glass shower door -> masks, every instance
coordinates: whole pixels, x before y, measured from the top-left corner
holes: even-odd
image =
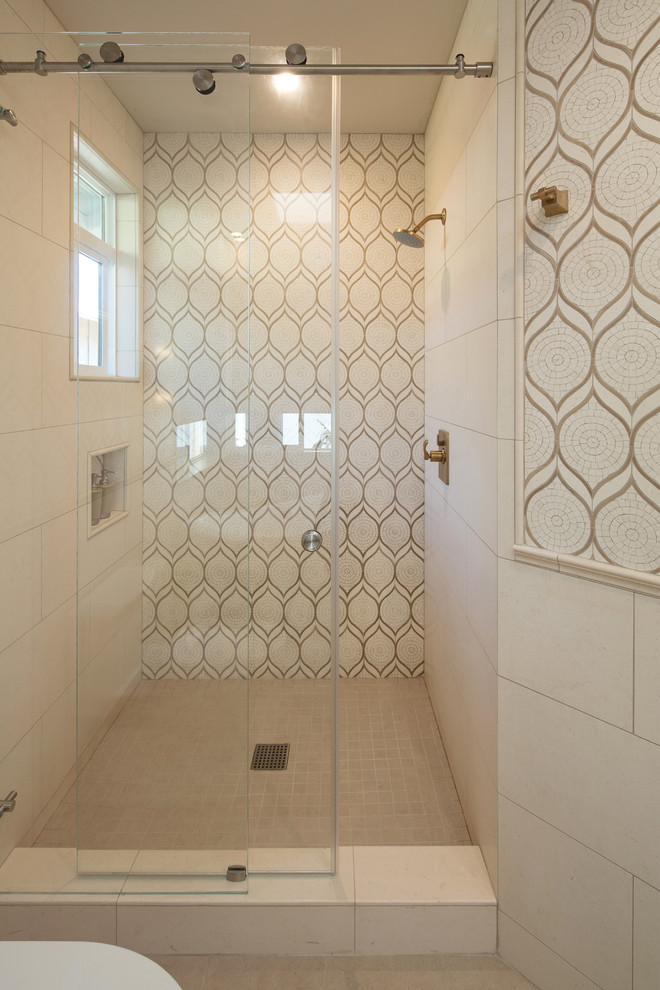
[[[252,228],[250,258],[251,309],[250,480],[250,730],[249,835],[251,868],[262,871],[332,871],[335,864],[336,830],[337,526],[337,397],[338,81],[329,76],[252,73],[250,111]],[[285,64],[284,48],[252,48],[254,64]],[[336,57],[334,49],[307,49],[307,65],[332,63]]]
[[[204,888],[237,893],[246,885],[224,880],[230,865],[247,865],[249,626],[249,272],[250,190],[249,79],[247,73],[110,72],[81,77],[76,148],[76,211],[79,230],[85,222],[84,180],[101,196],[116,195],[111,214],[114,306],[102,307],[98,323],[110,332],[114,317],[115,381],[79,366],[79,611],[77,831],[80,872],[131,872],[130,889],[142,890],[141,874],[193,875]],[[98,62],[104,42],[120,43],[126,63],[188,63],[200,68],[250,54],[248,36],[121,35],[80,37],[79,48]],[[120,345],[130,324],[138,331],[131,358]],[[77,333],[90,333],[80,294]],[[108,516],[110,491],[117,496]],[[82,256],[82,234],[74,250]]]

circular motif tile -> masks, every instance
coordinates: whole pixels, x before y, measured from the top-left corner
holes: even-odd
[[[590,343],[584,335],[557,318],[533,337],[527,350],[526,363],[528,377],[537,387],[557,402],[583,382],[591,370],[591,352]]]
[[[572,470],[592,487],[621,470],[628,458],[630,443],[630,433],[621,421],[601,405],[594,397],[589,402],[567,418],[560,431],[559,440],[560,455]]]
[[[589,542],[591,531],[590,517],[585,505],[556,478],[551,483],[532,496],[528,502],[526,514],[527,527],[533,540],[541,547],[567,554],[580,553]]]
[[[660,387],[660,337],[657,327],[633,312],[629,312],[619,324],[606,331],[598,340],[595,353],[596,370],[603,381],[617,393],[622,395],[632,404],[648,391]]]
[[[592,60],[585,70],[577,78],[563,96],[560,106],[560,119],[563,130],[572,138],[593,148],[612,128],[626,111],[628,107],[629,83],[625,75],[613,67]]]
[[[550,3],[529,36],[527,47],[527,55],[531,69],[550,75],[553,78],[559,78],[588,42],[591,29],[590,11],[578,3],[565,2],[563,3]]]
[[[565,256],[559,267],[559,286],[569,301],[593,318],[624,290],[630,278],[630,258],[624,249],[617,243],[593,229],[584,239]]]
[[[630,490],[600,507],[596,514],[595,521],[596,538],[603,553],[611,562],[623,566],[646,571],[657,571],[660,567],[660,512],[635,492]]]

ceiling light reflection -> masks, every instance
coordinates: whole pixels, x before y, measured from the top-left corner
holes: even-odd
[[[287,93],[295,91],[298,88],[300,80],[298,76],[288,72],[282,72],[284,73],[279,73],[274,76],[274,84],[279,91],[283,93]]]

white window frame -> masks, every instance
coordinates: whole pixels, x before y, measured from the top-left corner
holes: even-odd
[[[116,237],[116,194],[103,183],[86,167],[78,163],[76,170],[79,191],[81,179],[103,198],[103,218],[104,238],[99,238],[80,225],[74,223],[76,248],[75,283],[76,305],[78,298],[78,258],[81,253],[100,263],[102,268],[101,347],[102,360],[99,365],[82,364],[79,359],[79,327],[76,325],[76,363],[81,377],[116,377],[116,266],[117,262]]]
[[[74,380],[139,381],[141,376],[141,293],[142,273],[141,242],[141,202],[137,191],[103,155],[72,126],[72,159],[74,163],[71,182],[72,194],[71,245],[71,352],[70,377]],[[79,290],[79,257],[81,253],[101,263],[103,274],[102,297],[102,361],[99,366],[79,363],[79,328],[78,324]],[[104,237],[100,238],[84,229],[78,222],[79,201],[75,189],[80,178],[104,197]]]

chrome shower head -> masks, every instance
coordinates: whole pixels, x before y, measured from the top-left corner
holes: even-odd
[[[209,69],[201,68],[195,71],[192,77],[195,88],[200,95],[210,95],[215,89],[216,85],[213,73]]]
[[[415,248],[421,248],[425,244],[423,236],[418,232],[429,220],[440,219],[443,225],[446,223],[446,208],[440,214],[432,214],[425,217],[411,229],[400,228],[393,232],[393,237],[399,242],[407,246]]]
[[[393,236],[398,242],[410,247],[417,248],[423,247],[425,243],[422,235],[410,229],[400,228],[393,232]]]
[[[103,43],[100,48],[100,54],[104,62],[109,63],[122,63],[124,60],[124,54],[119,45],[111,41]]]

